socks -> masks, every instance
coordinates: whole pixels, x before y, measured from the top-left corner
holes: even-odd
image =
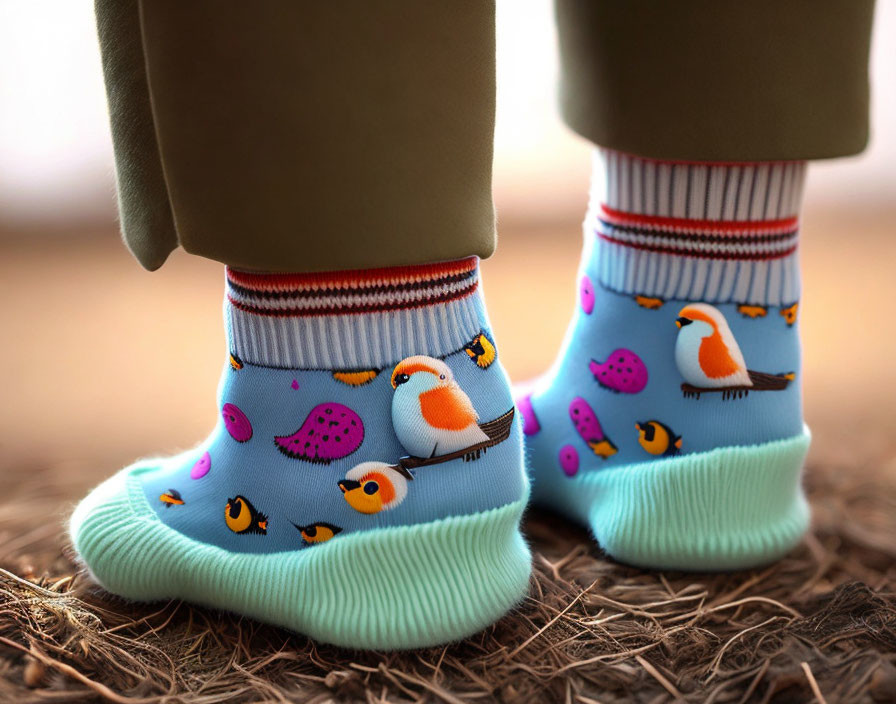
[[[711,164],[665,163],[603,150],[595,155],[595,175],[574,315],[560,356],[551,373],[519,400],[536,500],[590,525],[599,543],[616,558],[643,566],[703,569],[744,567],[776,558],[800,539],[809,516],[800,486],[800,471],[808,443],[800,400],[798,214],[806,163]]]
[[[217,428],[201,446],[173,458],[143,462],[126,469],[94,491],[77,509],[70,526],[77,552],[99,582],[112,592],[134,599],[182,598],[240,612],[342,645],[371,648],[399,648],[432,645],[469,635],[499,617],[525,594],[530,558],[517,528],[528,491],[521,458],[521,437],[506,376],[501,368],[479,288],[476,258],[447,263],[385,270],[268,276],[228,270],[225,309],[229,353],[219,389]]]

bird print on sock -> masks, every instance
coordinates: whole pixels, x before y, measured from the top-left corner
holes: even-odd
[[[783,390],[794,377],[792,373],[774,374],[749,370],[739,346],[722,312],[707,303],[691,303],[681,309],[675,322],[679,330],[676,341],[675,352],[676,364],[686,383],[681,387],[686,395],[695,395],[698,399],[701,392],[721,391],[724,398],[744,395],[751,390]]]
[[[394,391],[392,403],[392,418],[395,431],[400,442],[412,456],[427,458],[451,453],[488,441],[489,437],[478,425],[478,416],[469,398],[456,382],[450,368],[442,361],[428,356],[418,355],[403,359],[393,370],[391,380]]]
[[[179,491],[175,489],[169,489],[168,491],[160,495],[159,499],[164,504],[167,509],[174,505],[182,505],[185,503]]]
[[[464,350],[467,354],[480,368],[485,369],[489,367],[495,360],[497,355],[495,346],[484,332],[475,336],[470,343],[465,346]]]
[[[227,527],[235,533],[246,534],[254,533],[263,535],[267,534],[268,522],[268,516],[256,509],[248,499],[238,494],[233,498],[228,498],[225,510],[225,519]]]
[[[293,522],[293,526],[299,531],[304,542],[309,545],[326,542],[342,532],[342,528],[326,522],[318,522],[307,525],[299,525]]]
[[[682,438],[674,433],[668,425],[656,420],[650,420],[636,423],[635,426],[638,432],[638,441],[642,448],[652,455],[669,456],[680,454],[682,445]]]
[[[348,471],[344,479],[339,481],[338,485],[347,503],[358,512],[365,514],[375,514],[381,511],[393,509],[403,501],[408,492],[408,480],[398,467],[383,462],[369,461],[357,465]]]
[[[752,386],[742,352],[722,313],[716,307],[703,303],[693,303],[682,308],[676,321],[679,330],[675,350],[676,365],[687,383],[700,387]]]

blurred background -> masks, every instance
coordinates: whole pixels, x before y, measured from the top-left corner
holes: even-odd
[[[226,353],[221,324],[222,266],[178,252],[156,274],[143,271],[121,245],[117,231],[111,149],[91,0],[0,0],[0,297],[0,338],[4,355],[0,434],[0,471],[12,479],[12,490],[51,493],[60,514],[89,486],[137,456],[186,448],[202,439],[216,421],[215,388]],[[861,157],[813,165],[810,172],[803,229],[804,296],[801,311],[805,348],[805,396],[807,417],[817,436],[812,459],[842,465],[845,471],[896,474],[896,367],[893,363],[896,232],[896,3],[879,1],[872,60],[873,92],[872,143]],[[574,299],[574,283],[590,169],[590,147],[560,124],[554,101],[556,60],[550,0],[498,0],[498,108],[495,173],[500,239],[499,253],[484,265],[484,283],[504,363],[515,380],[526,380],[547,368],[561,340]],[[44,529],[58,531],[58,521],[48,521]]]

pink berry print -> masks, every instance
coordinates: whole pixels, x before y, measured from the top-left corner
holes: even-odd
[[[251,438],[253,433],[251,423],[245,414],[235,405],[229,403],[225,403],[222,409],[222,414],[227,431],[236,441],[242,443],[247,441]]]
[[[573,446],[568,444],[561,448],[559,454],[559,462],[563,471],[568,477],[572,477],[578,472],[579,466],[579,458],[577,450]]]
[[[360,416],[345,405],[334,402],[320,404],[312,409],[299,429],[291,435],[275,437],[275,443],[280,451],[290,457],[316,463],[327,464],[334,460],[348,456],[359,448],[364,438],[364,427]]]
[[[590,315],[593,311],[595,303],[595,296],[593,284],[587,275],[583,275],[580,281],[580,300],[582,309],[586,314]]]
[[[594,440],[601,440],[604,436],[603,431],[596,414],[585,399],[577,397],[570,403],[569,410],[570,417],[576,429],[581,437],[587,442]]]
[[[578,433],[595,454],[605,460],[615,454],[619,450],[610,439],[606,437],[596,414],[586,400],[577,396],[569,405],[569,415]]]
[[[523,419],[523,433],[528,436],[536,434],[540,429],[540,425],[533,408],[530,395],[518,398],[516,404]]]
[[[191,478],[195,480],[204,477],[211,470],[211,458],[209,453],[207,450],[196,462],[192,468],[190,474]]]
[[[648,378],[647,367],[638,355],[628,349],[620,348],[613,351],[603,363],[592,360],[589,365],[590,370],[600,385],[610,390],[622,393],[637,393],[644,389],[647,384]]]
[[[299,388],[299,384],[297,380],[298,379],[293,379],[291,384],[291,388],[294,390],[298,390]]]

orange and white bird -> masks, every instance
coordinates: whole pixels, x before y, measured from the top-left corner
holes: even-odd
[[[413,456],[427,458],[447,454],[467,448],[489,439],[477,423],[478,416],[469,398],[456,382],[450,368],[443,361],[427,356],[420,355],[405,358],[392,371],[391,381],[394,392],[392,404],[392,420],[397,437],[406,450]]]
[[[693,303],[682,308],[676,321],[679,330],[675,350],[675,359],[678,369],[686,382],[696,387],[713,388],[738,386],[749,387],[753,385],[742,353],[724,316],[716,307],[703,303]]]

